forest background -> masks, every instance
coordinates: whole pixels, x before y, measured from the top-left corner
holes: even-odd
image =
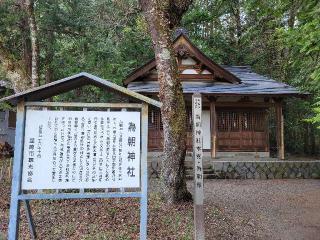
[[[9,82],[16,92],[85,71],[120,84],[126,75],[149,60],[154,56],[148,29],[137,0],[45,0],[41,1],[23,0],[0,0],[0,79]],[[308,99],[287,99],[284,109],[286,151],[293,154],[317,155],[320,150],[320,26],[320,2],[316,0],[272,0],[268,1],[252,0],[196,0],[182,19],[181,27],[187,29],[189,37],[201,50],[219,64],[232,65],[250,65],[254,71],[291,85],[311,94]],[[88,90],[79,90],[76,95],[63,95],[64,98],[76,98],[98,101],[106,99],[108,95],[96,88],[90,86]],[[271,123],[271,136],[275,130]],[[4,109],[10,106],[2,105]]]

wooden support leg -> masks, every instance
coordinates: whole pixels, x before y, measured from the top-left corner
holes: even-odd
[[[32,239],[35,240],[36,238],[36,233],[34,224],[31,211],[29,200],[23,200],[26,211],[26,214],[29,227],[31,236]]]

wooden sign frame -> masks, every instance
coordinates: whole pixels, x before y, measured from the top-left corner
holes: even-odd
[[[18,238],[20,215],[20,205],[22,201],[25,205],[27,218],[32,238],[36,238],[35,226],[34,225],[29,201],[32,200],[57,199],[81,199],[114,198],[140,198],[140,239],[144,240],[147,239],[147,189],[148,185],[147,166],[148,117],[148,105],[145,103],[76,103],[50,102],[29,102],[19,101],[17,105],[17,117],[15,143],[13,170],[11,197],[10,214],[8,238],[10,240],[17,240]],[[21,190],[22,171],[23,155],[26,115],[26,107],[33,107],[45,109],[49,107],[57,107],[61,109],[73,107],[81,108],[85,111],[88,108],[102,108],[108,111],[115,109],[125,111],[128,109],[133,109],[141,111],[141,123],[140,170],[140,175],[141,187],[138,192],[133,189],[127,189],[121,188],[111,192],[106,189],[102,192],[87,192],[83,189],[78,189],[79,193],[65,193],[57,190],[53,193],[45,193],[41,190],[39,190],[35,193],[28,193]]]

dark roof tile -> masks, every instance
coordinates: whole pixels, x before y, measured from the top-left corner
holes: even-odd
[[[197,92],[207,94],[220,95],[285,95],[289,95],[304,96],[309,94],[307,93],[301,93],[298,89],[291,86],[287,84],[274,80],[262,75],[252,72],[251,68],[247,66],[221,66],[236,76],[241,80],[241,84],[230,84],[208,83],[183,82],[183,89],[184,93],[193,93]],[[129,89],[136,92],[147,93],[157,93],[159,90],[159,86],[158,82],[131,82],[128,86]]]

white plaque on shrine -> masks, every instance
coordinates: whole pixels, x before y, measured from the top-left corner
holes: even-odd
[[[63,189],[96,188],[123,188],[140,187],[140,112],[121,112],[113,111],[109,112],[95,111],[49,111],[27,110],[26,115],[26,121],[23,158],[22,189],[26,190],[35,189]]]

